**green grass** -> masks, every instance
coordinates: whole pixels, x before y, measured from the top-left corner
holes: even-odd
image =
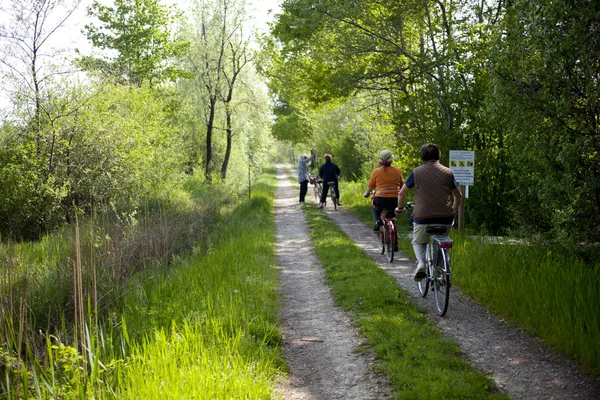
[[[117,308],[100,318],[98,329],[91,328],[85,353],[48,336],[46,359],[30,353],[27,364],[22,364],[0,347],[0,369],[10,378],[0,396],[11,399],[24,398],[87,398],[164,399],[200,398],[223,399],[243,398],[274,399],[274,385],[285,367],[282,355],[282,337],[279,329],[276,257],[274,253],[275,229],[273,215],[275,181],[272,172],[254,187],[252,199],[231,210],[227,223],[213,233],[207,244],[197,247],[192,254],[176,257],[170,264],[170,268],[150,268],[129,281]],[[90,319],[87,327],[94,325]]]
[[[586,263],[580,258],[547,244],[542,247],[510,244],[499,245],[469,240],[453,231],[451,235],[455,241],[452,257],[454,282],[457,288],[487,308],[521,328],[542,339],[551,347],[569,356],[586,370],[596,375],[600,374],[600,297],[600,262]],[[359,217],[368,227],[373,225],[369,202],[361,196],[366,185],[354,183],[344,183],[344,206]],[[402,215],[398,217],[399,244],[401,252],[414,259],[414,255],[410,241],[404,234],[410,232],[406,218]]]
[[[277,315],[277,275],[274,251],[274,222],[272,212],[274,189],[272,183],[254,188],[252,201],[234,210],[230,215],[231,223],[219,234],[219,239],[210,250],[185,259],[170,275],[161,277],[148,284],[142,283],[136,295],[124,301],[127,306],[122,318],[127,321],[131,354],[127,366],[122,369],[118,391],[120,398],[211,398],[218,399],[241,398],[272,398],[274,381],[283,367],[281,351],[282,339],[279,331]]]
[[[453,272],[456,284],[464,292],[499,315],[542,339],[551,347],[563,352],[575,360],[592,373],[600,374],[600,262],[589,265],[578,258],[551,246],[501,245],[485,243],[460,238],[455,242]]]
[[[352,313],[361,333],[365,336],[369,347],[366,351],[373,351],[376,355],[379,368],[386,373],[397,392],[396,397],[400,399],[464,399],[505,398],[494,390],[490,379],[474,369],[462,359],[457,345],[443,338],[424,314],[409,299],[390,276],[383,271],[330,220],[315,208],[306,208],[312,240],[325,271],[327,281],[331,288],[336,304]],[[344,205],[351,204],[350,200],[345,196]]]

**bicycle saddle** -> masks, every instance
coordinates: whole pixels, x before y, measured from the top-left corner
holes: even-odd
[[[394,210],[385,209],[382,211],[386,218],[391,219],[396,217]]]
[[[444,235],[448,232],[447,231],[446,227],[442,226],[430,226],[426,228],[426,232],[429,234],[434,235]]]

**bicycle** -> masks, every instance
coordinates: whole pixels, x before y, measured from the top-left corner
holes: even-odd
[[[390,263],[392,263],[394,258],[394,254],[396,250],[396,236],[397,232],[396,227],[396,220],[394,210],[383,209],[380,218],[382,224],[380,229],[377,233],[380,241],[381,254],[387,253],[387,258]]]
[[[330,196],[334,206],[334,209],[337,210],[338,203],[337,198],[335,187],[336,182],[334,181],[329,181],[331,182],[327,182],[327,183],[329,187]]]
[[[340,205],[340,204],[337,198],[337,193],[335,189],[336,182],[334,181],[331,181],[327,182],[328,187],[327,191],[333,203],[335,211],[336,210],[337,210],[338,205]],[[322,208],[326,207],[327,202],[325,197],[325,202],[321,203],[320,200],[320,193],[318,202],[320,202],[320,204],[319,208]],[[316,197],[316,192],[315,195]]]
[[[320,203],[320,198],[322,191],[322,180],[318,178],[319,177],[315,175],[311,175],[310,177],[309,175],[309,183],[313,185],[313,191],[315,202],[316,204]]]
[[[430,226],[425,229],[430,236],[430,240],[426,247],[426,277],[417,282],[419,292],[422,298],[426,296],[430,285],[434,294],[437,312],[441,317],[447,313],[451,284],[450,258],[449,251],[452,247],[453,241],[446,236],[447,230],[445,226]]]

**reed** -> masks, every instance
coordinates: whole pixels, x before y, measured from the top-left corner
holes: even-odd
[[[274,189],[272,174],[271,181],[254,186],[251,199],[237,206],[232,203],[224,202],[230,209],[223,224],[212,225],[213,231],[196,244],[190,252],[172,256],[168,263],[152,263],[119,284],[121,292],[118,301],[95,316],[93,291],[81,294],[80,282],[85,279],[85,249],[89,247],[81,242],[87,235],[75,230],[75,242],[83,254],[73,257],[73,293],[78,293],[77,320],[61,318],[62,333],[70,331],[78,333],[76,338],[68,335],[42,335],[44,351],[31,352],[29,344],[23,357],[14,357],[11,348],[0,347],[0,369],[4,382],[0,388],[0,396],[10,399],[32,398],[201,398],[251,398],[273,398],[275,382],[283,369],[281,349],[282,341],[277,322],[277,275],[274,252],[274,223],[272,213]],[[82,317],[86,320],[81,324],[80,306],[87,304]]]

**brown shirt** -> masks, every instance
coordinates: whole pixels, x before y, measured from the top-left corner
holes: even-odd
[[[451,169],[440,164],[439,161],[428,161],[413,170],[415,195],[415,203],[413,217],[415,221],[419,220],[439,218],[446,218],[454,216],[454,211],[451,204],[451,196],[452,190],[456,187]]]

